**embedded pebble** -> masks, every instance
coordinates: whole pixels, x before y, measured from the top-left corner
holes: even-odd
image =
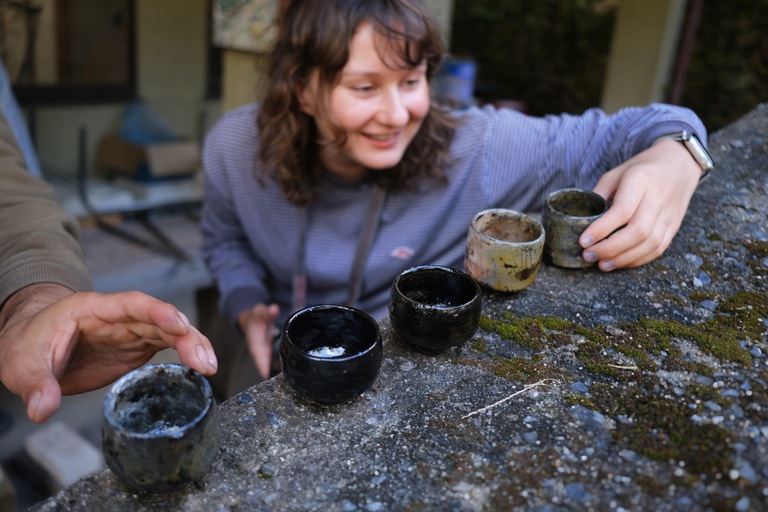
[[[695,267],[698,268],[703,264],[703,259],[699,256],[691,253],[687,253],[686,255],[685,253],[685,259]]]
[[[623,449],[619,452],[619,456],[623,459],[629,462],[634,462],[638,460],[638,455],[635,451],[627,449]]]
[[[580,382],[575,382],[570,385],[571,390],[578,393],[582,393],[585,394],[589,392],[589,389],[584,383]]]
[[[705,402],[704,401],[704,406],[711,410],[715,412],[719,412],[723,409],[722,408],[719,404],[710,400]]]
[[[537,432],[533,431],[531,432],[523,433],[521,436],[526,443],[531,444],[536,444],[538,440],[538,436]]]
[[[567,497],[575,501],[580,503],[584,503],[589,500],[592,496],[586,489],[583,483],[579,482],[568,483],[565,487],[567,496]]]
[[[749,498],[745,496],[746,497],[743,497],[736,503],[735,508],[738,512],[747,512],[750,508],[750,502]]]
[[[598,412],[580,405],[574,405],[569,408],[569,412],[576,418],[583,422],[588,426],[597,427],[603,427],[606,421],[605,416]]]

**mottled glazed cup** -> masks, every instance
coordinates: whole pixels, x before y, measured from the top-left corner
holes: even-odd
[[[579,238],[587,227],[605,213],[608,207],[607,200],[593,191],[569,188],[556,191],[550,194],[546,199],[542,214],[542,221],[546,234],[544,254],[545,260],[561,267],[570,268],[584,268],[594,264],[583,259],[582,254],[583,249],[579,244]]]
[[[458,270],[436,265],[414,267],[403,272],[393,281],[388,308],[390,321],[394,329],[404,340],[423,352],[434,354],[441,352],[451,347],[460,345],[472,337],[476,331],[479,324],[482,305],[482,296],[479,284],[470,275]]]
[[[286,320],[282,332],[280,347],[280,360],[283,376],[291,387],[302,397],[324,404],[343,403],[356,397],[371,387],[379,374],[383,355],[382,340],[378,323],[368,314],[356,308],[338,305],[316,305],[297,311]]]
[[[104,399],[102,430],[102,446],[106,463],[118,479],[131,490],[160,494],[172,492],[188,483],[202,478],[208,471],[220,449],[220,426],[217,408],[209,383],[203,376],[191,368],[177,364],[165,363],[144,366],[127,374],[114,383]]]
[[[477,213],[473,218],[468,231],[464,262],[465,270],[480,283],[495,290],[506,292],[521,290],[531,285],[536,278],[541,264],[544,247],[545,233],[541,224],[534,218],[517,211],[505,209],[490,209]]]

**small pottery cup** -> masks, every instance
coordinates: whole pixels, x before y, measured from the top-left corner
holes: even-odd
[[[283,328],[280,347],[280,361],[284,378],[299,395],[322,404],[332,404],[346,402],[358,396],[372,386],[379,373],[383,356],[382,339],[378,323],[368,314],[356,308],[338,305],[316,305],[299,310],[286,320]]]
[[[413,267],[400,274],[393,283],[388,307],[390,320],[393,327],[404,340],[423,352],[435,354],[463,343],[473,336],[478,327],[482,305],[482,297],[480,287],[472,277],[462,271],[435,265]]]
[[[148,365],[128,373],[117,381],[108,392],[104,401],[102,429],[102,448],[107,465],[121,482],[132,490],[153,493],[169,493],[204,476],[217,456],[220,446],[220,426],[217,408],[209,383],[201,374],[185,366],[170,363]]]
[[[517,211],[505,209],[488,209],[475,215],[469,227],[464,262],[465,270],[480,283],[492,289],[505,292],[522,290],[532,284],[537,276],[541,264],[544,247],[545,233],[541,224],[535,219]]]
[[[580,236],[590,224],[604,214],[608,207],[606,200],[598,194],[592,191],[577,189],[562,189],[552,193],[547,197],[542,214],[542,221],[546,234],[544,255],[546,260],[558,266],[568,268],[581,268],[590,266],[595,263],[585,261],[582,257],[582,249],[578,241]]]

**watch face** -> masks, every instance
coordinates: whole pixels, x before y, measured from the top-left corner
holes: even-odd
[[[699,140],[695,135],[683,132],[682,137],[684,143],[694,157],[703,169],[707,171],[713,168],[714,164],[713,160]]]

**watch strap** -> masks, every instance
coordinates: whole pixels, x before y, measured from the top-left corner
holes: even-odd
[[[714,167],[714,161],[704,146],[700,141],[696,135],[691,132],[684,130],[683,131],[665,135],[657,138],[654,142],[663,139],[670,139],[680,142],[689,152],[700,167],[702,171],[699,181],[700,182],[707,178]]]

